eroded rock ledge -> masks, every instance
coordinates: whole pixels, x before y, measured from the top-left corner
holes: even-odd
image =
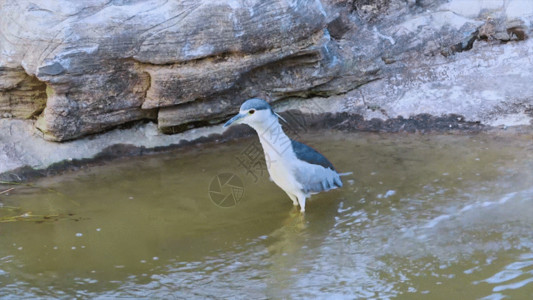
[[[280,99],[292,94],[321,93],[325,84],[343,75],[336,46],[327,32],[327,13],[321,1],[270,0],[266,1],[170,1],[162,0],[140,1],[121,1],[95,0],[78,2],[66,1],[0,1],[0,77],[1,81],[23,76],[35,79],[34,100],[26,91],[33,86],[26,84],[0,86],[0,112],[23,118],[30,115],[16,112],[29,101],[35,100],[32,116],[39,114],[42,109],[43,87],[46,87],[46,107],[35,124],[47,140],[63,141],[102,131],[127,122],[143,119],[160,120],[161,127],[209,119],[223,118],[245,99],[260,94],[272,100]],[[358,83],[354,82],[334,92],[341,93]],[[31,97],[22,101],[18,95]],[[369,80],[363,77],[359,85]]]
[[[102,134],[62,143],[56,143],[43,140],[37,133],[33,133],[26,127],[32,127],[31,122],[23,121],[8,122],[0,119],[0,140],[10,140],[10,142],[0,146],[0,160],[8,162],[0,165],[0,181],[18,182],[31,180],[42,176],[55,175],[70,170],[74,170],[115,159],[152,154],[193,147],[206,147],[210,145],[240,139],[254,135],[254,131],[245,125],[231,127],[226,130],[220,125],[195,129],[186,132],[170,135],[159,132],[154,122],[139,122],[128,128],[115,129]],[[467,122],[462,116],[452,115],[436,117],[425,114],[413,116],[409,118],[377,119],[366,120],[359,114],[339,113],[306,114],[293,110],[279,112],[288,123],[282,123],[285,131],[292,137],[297,139],[306,133],[335,130],[351,132],[364,131],[391,133],[405,132],[412,133],[431,133],[440,132],[473,133],[484,131],[491,128],[475,122]]]

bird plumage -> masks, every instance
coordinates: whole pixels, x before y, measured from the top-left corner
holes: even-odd
[[[316,150],[300,142],[290,139],[284,132],[278,120],[278,116],[266,101],[255,98],[243,103],[238,114],[228,121],[223,127],[226,127],[234,123],[243,123],[252,127],[257,132],[267,160],[267,168],[272,179],[291,199],[294,205],[300,205],[301,211],[305,211],[306,198],[313,194],[337,188],[343,186],[340,176],[344,174],[338,174],[331,162]]]
[[[272,110],[270,105],[265,101],[261,99],[256,98],[252,98],[244,102],[241,106],[240,110],[247,110],[251,109],[260,110]]]
[[[325,168],[329,168],[335,171],[335,169],[332,163],[320,153],[311,147],[307,145],[297,141],[291,139],[292,148],[295,153],[297,158],[306,162],[323,166]]]
[[[303,182],[307,182],[306,186],[302,188],[303,192],[307,194],[312,193],[316,193],[342,187],[342,182],[332,163],[320,153],[311,147],[297,141],[291,140],[293,149],[298,159],[311,165],[321,166],[322,168],[317,168],[317,174],[311,174],[304,172],[305,169],[298,171],[294,171],[298,181]]]

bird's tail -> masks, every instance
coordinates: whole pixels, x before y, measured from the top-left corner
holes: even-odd
[[[344,173],[338,173],[339,176],[346,176],[351,175],[354,173],[352,172],[346,172]]]

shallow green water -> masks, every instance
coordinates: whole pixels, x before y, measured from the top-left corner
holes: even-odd
[[[533,295],[533,136],[459,135],[414,135],[342,134],[329,132],[304,136],[300,139],[320,150],[343,172],[354,171],[354,176],[344,178],[345,186],[341,189],[313,196],[303,217],[295,210],[287,196],[272,183],[255,162],[254,139],[155,156],[118,161],[53,178],[42,179],[30,187],[17,186],[11,193],[0,195],[0,218],[15,221],[0,223],[0,297],[71,297],[199,298],[327,298],[474,299],[499,299],[509,296],[515,299],[530,299]],[[237,176],[218,190],[216,176],[225,172]],[[220,176],[222,185],[228,177]]]

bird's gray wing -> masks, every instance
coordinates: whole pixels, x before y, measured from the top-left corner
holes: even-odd
[[[332,163],[327,160],[324,156],[314,149],[304,144],[294,140],[291,140],[292,146],[297,158],[301,160],[309,163],[323,166],[325,168],[329,168],[336,171]]]
[[[316,193],[329,190],[338,187],[342,187],[342,182],[332,163],[327,160],[322,154],[310,147],[302,143],[292,140],[291,140],[293,149],[298,159],[314,165],[319,165],[323,167],[322,171],[315,169],[315,173],[311,174],[304,172],[297,172],[297,180],[303,184],[303,191],[306,193]]]

